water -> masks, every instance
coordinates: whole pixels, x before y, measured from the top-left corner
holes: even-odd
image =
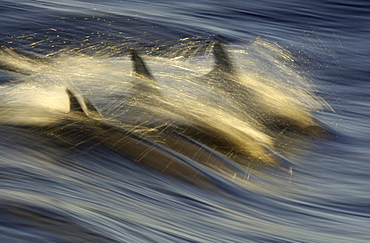
[[[368,242],[370,219],[369,139],[370,91],[369,83],[370,5],[369,1],[251,1],[247,3],[240,1],[217,3],[210,1],[189,1],[185,3],[165,1],[57,1],[2,1],[0,5],[1,30],[1,65],[10,72],[1,71],[0,182],[0,238],[2,242],[288,242]],[[201,172],[211,178],[218,188],[209,190],[177,179],[141,165],[124,156],[114,145],[110,147],[83,133],[68,137],[46,126],[40,129],[39,125],[56,124],[68,110],[68,98],[65,92],[66,86],[88,98],[110,124],[137,132],[169,147],[158,134],[153,137],[148,129],[150,123],[169,126],[181,125],[191,127],[198,124],[233,141],[234,148],[222,152],[245,173],[235,176],[225,169],[213,168],[203,160],[183,160],[199,166]],[[226,86],[215,89],[217,82],[208,86],[198,78],[208,73],[213,67],[212,47],[216,36],[221,36],[236,67],[242,86]],[[286,114],[302,122],[311,122],[304,109],[312,111],[312,116],[331,132],[324,138],[301,136],[295,132],[285,135],[263,126],[275,114]],[[160,92],[160,96],[145,92],[140,96],[134,83],[138,81],[133,75],[129,53],[133,48],[142,56],[158,82],[150,85]],[[75,123],[91,134],[90,123],[84,119]],[[259,94],[244,99],[245,91]],[[273,163],[282,157],[286,158],[281,166]],[[266,147],[276,154],[266,158]],[[209,142],[199,137],[199,142]]]

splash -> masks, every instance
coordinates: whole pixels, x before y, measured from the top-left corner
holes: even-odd
[[[306,77],[298,72],[294,66],[294,60],[289,52],[276,44],[258,39],[247,45],[234,45],[227,48],[232,65],[236,69],[231,73],[222,73],[214,67],[214,56],[207,53],[215,43],[206,48],[206,54],[200,56],[198,48],[193,54],[191,48],[176,52],[172,57],[152,56],[143,56],[154,78],[148,79],[135,76],[132,70],[132,64],[129,56],[95,55],[94,53],[63,51],[49,57],[33,58],[5,49],[1,53],[3,71],[13,72],[12,81],[2,86],[1,122],[9,124],[34,125],[42,125],[57,124],[69,110],[68,98],[65,92],[66,86],[88,98],[100,113],[106,122],[139,134],[167,147],[172,147],[161,134],[166,133],[178,134],[178,140],[184,135],[206,145],[246,168],[252,161],[265,164],[279,164],[283,158],[278,154],[281,141],[287,142],[292,135],[304,137],[311,135],[317,136],[324,131],[320,123],[313,115],[312,111],[318,111],[327,104],[316,95],[313,86]]]

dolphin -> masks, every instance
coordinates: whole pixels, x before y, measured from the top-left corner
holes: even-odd
[[[169,121],[171,126],[154,123],[150,125],[166,132],[183,134],[210,147],[227,156],[237,157],[240,155],[247,156],[247,160],[252,160],[255,162],[266,164],[280,164],[281,160],[272,151],[273,143],[269,144],[257,139],[244,131],[241,131],[229,124],[218,120],[206,119],[192,115],[192,111],[174,110],[170,107],[165,110],[171,110],[174,115],[178,115],[179,119]],[[213,47],[214,65],[213,69],[208,73],[196,79],[195,81],[210,87],[212,89],[216,88],[221,92],[231,96],[233,100],[240,104],[242,103],[246,104],[246,100],[254,94],[237,80],[238,77],[237,72],[231,59],[225,50],[221,41],[218,38],[214,43]],[[154,75],[150,73],[149,69],[143,59],[135,52],[132,55],[134,73],[136,77],[146,80],[150,83],[155,81]],[[258,133],[264,136],[263,131],[258,131],[254,128],[251,128],[254,133]],[[244,107],[239,107],[241,111],[245,111]],[[163,108],[167,104],[161,104]],[[144,92],[148,89],[143,89]],[[255,104],[248,104],[252,106]]]
[[[225,156],[191,139],[184,135],[156,130],[143,128],[140,132],[136,132],[130,127],[120,126],[105,119],[88,99],[67,88],[66,92],[69,98],[69,112],[60,114],[58,121],[54,123],[40,126],[19,126],[25,129],[29,128],[30,131],[36,133],[46,136],[56,141],[60,140],[64,143],[75,145],[88,142],[93,142],[114,151],[122,156],[148,168],[199,188],[216,192],[222,190],[222,182],[226,177],[244,179],[246,178],[247,172]],[[204,170],[208,167],[213,170]]]
[[[321,123],[313,118],[312,114],[303,112],[299,115],[305,117],[292,117],[268,109],[258,102],[258,95],[239,81],[237,73],[229,55],[225,50],[224,45],[218,37],[214,44],[213,52],[215,60],[214,69],[200,79],[202,81],[213,87],[216,87],[223,91],[225,91],[241,106],[240,109],[251,113],[250,116],[256,117],[261,124],[267,129],[264,130],[273,135],[289,132],[320,137],[326,133],[326,132]]]

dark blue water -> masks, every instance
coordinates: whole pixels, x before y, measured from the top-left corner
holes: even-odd
[[[190,1],[184,2],[162,1],[12,1],[0,0],[0,20],[1,64],[7,63],[0,73],[1,95],[0,116],[0,242],[368,242],[370,222],[370,128],[370,1],[224,1]],[[128,80],[132,79],[129,51],[134,49],[143,56],[160,85],[166,106],[150,107],[150,111],[160,107],[159,116],[167,117],[168,110],[178,112],[180,122],[195,118],[229,134],[236,129],[242,145],[244,141],[243,133],[290,161],[281,166],[253,164],[252,159],[230,154],[226,155],[245,170],[245,177],[236,179],[226,173],[214,178],[221,191],[208,190],[186,183],[136,163],[114,150],[93,141],[78,141],[61,138],[36,126],[22,127],[13,125],[45,121],[51,109],[66,112],[68,100],[62,90],[68,86],[89,98],[104,116],[119,125],[130,118],[146,121],[147,116],[127,117]],[[299,114],[297,119],[304,120],[298,108],[313,110],[312,116],[331,132],[326,138],[273,135],[256,124],[268,112],[249,109],[246,115],[236,104],[241,101],[192,82],[193,77],[204,75],[213,68],[212,43],[216,36],[221,37],[246,85],[265,99],[259,102],[289,116]],[[204,173],[212,175],[216,168],[202,167]],[[257,106],[259,100],[249,100],[248,107]]]

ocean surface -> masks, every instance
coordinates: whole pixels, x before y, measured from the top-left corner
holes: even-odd
[[[262,0],[258,1],[169,1],[17,0],[0,0],[0,242],[370,242],[370,0],[285,1]],[[82,104],[89,100],[102,116],[96,123],[87,118],[69,116],[67,88],[72,90]],[[237,79],[212,71],[218,45],[222,46],[235,69]],[[141,56],[156,81],[134,76],[130,54],[133,50]],[[156,151],[183,168],[195,168],[201,181],[185,170],[156,169],[151,165],[161,161],[154,156]],[[287,117],[298,124],[313,124],[323,130],[303,132],[276,124],[275,117]],[[195,153],[185,150],[191,146],[199,150]],[[101,120],[109,129],[99,126]],[[222,167],[212,163],[222,161]],[[204,156],[197,157],[200,150]]]

